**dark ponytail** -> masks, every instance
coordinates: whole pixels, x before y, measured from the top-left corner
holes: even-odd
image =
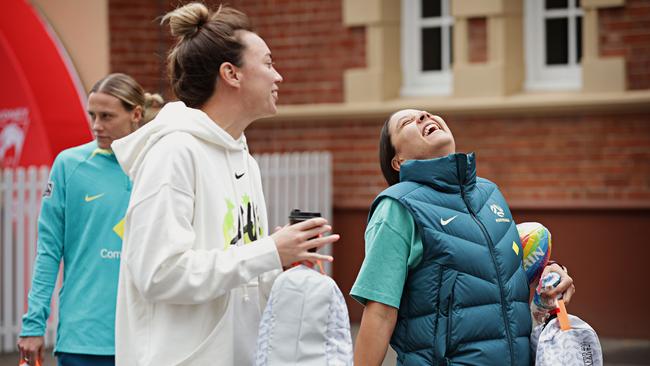
[[[389,186],[399,183],[399,171],[396,171],[392,166],[392,159],[395,157],[396,153],[394,146],[392,145],[390,133],[389,129],[390,121],[393,115],[392,113],[386,120],[381,131],[379,143],[379,155],[380,165],[383,175]]]

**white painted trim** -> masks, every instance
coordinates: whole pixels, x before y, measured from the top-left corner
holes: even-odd
[[[449,61],[449,54],[451,49],[450,34],[450,28],[453,24],[450,9],[450,0],[442,0],[441,17],[435,18],[421,18],[421,0],[402,0],[401,39],[401,59],[403,82],[400,94],[406,96],[449,95],[452,91],[452,73]],[[422,71],[421,56],[421,29],[425,27],[433,27],[436,26],[441,27],[442,47],[442,71]]]
[[[382,120],[395,111],[412,107],[416,105],[422,110],[434,110],[439,114],[461,116],[473,115],[498,116],[518,114],[541,115],[560,112],[569,115],[606,112],[647,113],[650,109],[650,90],[607,90],[594,92],[580,91],[537,93],[517,93],[505,96],[457,97],[436,97],[402,98],[378,101],[350,103],[284,105],[280,107],[276,116],[259,120],[257,124],[270,124],[290,122],[295,123],[303,123],[307,120],[325,124],[338,123],[341,119],[360,118],[372,118]]]
[[[569,9],[544,10],[544,1],[536,0],[525,0],[525,42],[526,74],[525,89],[533,91],[566,90],[578,90],[582,88],[582,67],[577,61],[576,47],[577,43],[577,34],[575,30],[576,16],[584,16],[583,9],[575,7],[575,0],[569,0]],[[545,65],[546,54],[545,43],[545,19],[568,17],[569,25],[568,35],[569,53],[569,65]]]

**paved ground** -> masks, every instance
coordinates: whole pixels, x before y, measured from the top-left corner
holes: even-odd
[[[604,355],[605,365],[610,366],[629,366],[650,365],[650,340],[631,340],[609,339],[601,339]],[[18,366],[18,353],[0,354],[0,366]],[[382,366],[395,366],[395,354],[391,349],[389,352]],[[48,351],[43,366],[54,366],[56,365],[51,355],[51,351]],[[353,336],[356,335],[357,326],[353,327]]]

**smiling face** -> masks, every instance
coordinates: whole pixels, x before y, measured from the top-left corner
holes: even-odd
[[[242,74],[241,87],[241,95],[247,111],[251,113],[254,119],[270,116],[277,113],[277,109],[276,105],[278,98],[279,83],[283,82],[282,76],[275,70],[270,50],[262,38],[256,34],[248,31],[239,31],[242,43],[246,46],[243,52],[243,64],[240,69]]]
[[[402,162],[409,160],[428,159],[442,157],[455,152],[455,142],[451,131],[442,118],[431,114],[425,111],[408,109],[395,112],[388,121],[388,131],[390,135],[390,140],[395,150],[395,155],[392,159],[391,164],[394,169],[398,171]]]
[[[104,149],[109,149],[112,142],[127,135],[136,130],[138,124],[142,117],[142,112],[141,107],[137,106],[131,111],[127,110],[119,99],[111,95],[100,92],[94,92],[89,95],[87,109],[91,119],[91,127],[97,141],[98,147]]]

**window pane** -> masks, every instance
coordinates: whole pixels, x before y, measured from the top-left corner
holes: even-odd
[[[434,17],[440,17],[441,15],[441,4],[442,0],[422,0],[422,16],[423,18]]]
[[[568,6],[568,0],[546,0],[546,3],[545,8],[548,9],[566,9]]]
[[[442,70],[441,43],[441,27],[435,27],[431,28],[422,28],[422,42],[421,46],[422,54],[422,71],[438,71]]]
[[[568,18],[555,18],[553,19],[546,19],[545,23],[546,25],[546,65],[564,65],[568,64]]]
[[[577,51],[576,56],[577,54],[577,62],[579,63],[581,62],[582,50],[582,18],[583,17],[580,16],[576,17],[576,23]]]
[[[449,61],[450,66],[453,65],[453,26],[450,26],[449,33],[450,40],[449,41],[449,51],[450,63]]]

